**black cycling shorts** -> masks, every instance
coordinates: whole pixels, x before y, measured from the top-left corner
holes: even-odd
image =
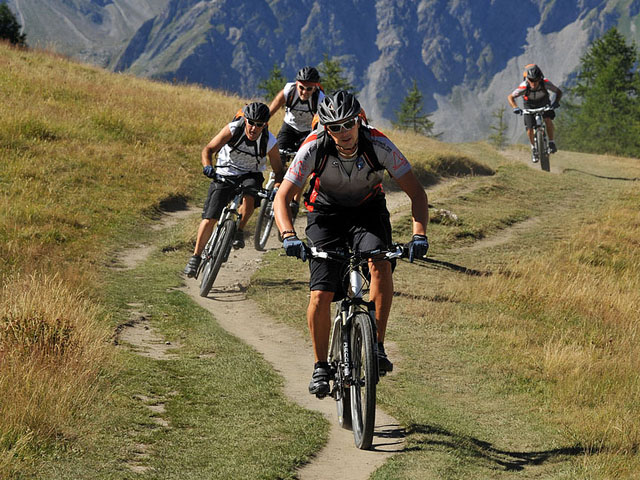
[[[287,123],[283,123],[277,137],[277,141],[279,149],[287,150],[297,152],[304,139],[309,135],[310,131],[302,132],[298,131]]]
[[[530,129],[534,128],[535,124],[535,115],[531,114],[525,114],[523,115],[524,119],[525,128]],[[542,113],[542,117],[544,118],[548,118],[555,119],[555,111],[551,110]]]
[[[223,209],[228,204],[232,197],[234,191],[234,187],[226,183],[217,182],[212,180],[203,209],[202,216],[203,219],[219,219]],[[252,172],[238,176],[232,176],[226,177],[235,181],[240,180],[243,186],[248,188],[252,188],[257,190],[261,188],[265,178],[261,172]],[[259,206],[259,197],[252,195],[256,200],[255,206]]]
[[[349,247],[353,250],[370,250],[378,248],[384,249],[390,246],[392,240],[390,218],[385,199],[381,196],[363,206],[351,208],[345,208],[329,213],[314,210],[308,213],[307,218],[306,236],[310,244],[320,249],[331,250]],[[313,259],[309,260],[310,276],[310,290],[328,291],[336,293],[334,301],[344,296],[343,283],[345,272],[345,266],[339,262],[325,259]]]

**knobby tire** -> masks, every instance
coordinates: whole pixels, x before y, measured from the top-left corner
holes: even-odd
[[[352,385],[350,390],[351,402],[352,428],[356,446],[360,449],[369,449],[372,444],[375,423],[377,368],[377,359],[375,355],[372,323],[368,313],[361,312],[356,314],[352,326],[351,345],[352,365]]]
[[[536,132],[536,140],[539,157],[541,168],[543,171],[550,172],[550,162],[548,149],[544,131],[541,127]]]
[[[217,241],[213,249],[212,258],[205,268],[203,277],[200,288],[200,296],[205,297],[208,295],[214,283],[221,266],[226,260],[232,244],[236,229],[236,225],[233,219],[228,218],[220,226],[220,230]]]
[[[274,222],[273,207],[273,202],[267,199],[263,199],[257,220],[254,238],[254,246],[256,250],[260,251],[264,250],[267,242]]]
[[[340,361],[334,361],[332,366],[336,372],[334,382],[338,383],[337,390],[335,398],[339,425],[343,428],[348,430],[352,430],[351,397],[349,387],[344,385],[343,381],[342,368],[340,364],[344,362],[343,352],[341,346],[341,342],[342,334],[340,325],[338,324],[335,332],[333,332],[332,350],[334,359],[338,359]],[[337,314],[340,315],[339,309]]]

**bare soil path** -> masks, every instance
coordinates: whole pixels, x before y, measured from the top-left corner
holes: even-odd
[[[308,393],[308,384],[312,370],[313,358],[310,340],[288,326],[277,323],[267,315],[261,312],[256,303],[246,297],[246,292],[252,274],[258,269],[263,253],[253,249],[253,237],[248,235],[245,248],[231,253],[229,260],[222,267],[208,297],[204,298],[199,295],[199,280],[186,279],[185,291],[201,306],[211,312],[221,326],[254,348],[281,374],[285,381],[284,391],[288,398],[307,409],[319,411],[327,418],[331,426],[328,442],[311,462],[298,471],[298,478],[305,479],[343,478],[347,480],[366,479],[391,456],[404,448],[404,432],[396,420],[377,408],[375,433],[372,451],[361,451],[355,447],[352,432],[342,429],[338,424],[335,403],[330,397],[320,400]],[[146,322],[144,312],[135,311],[136,305],[132,305],[132,321],[119,332],[118,339],[138,354],[168,359],[167,348],[164,341]],[[154,246],[145,244],[125,250],[119,255],[117,268],[131,269],[144,261],[153,250]],[[167,214],[155,229],[167,228],[188,215],[195,213],[194,209]],[[274,232],[266,248],[270,249],[281,248]],[[303,230],[306,219],[302,218],[297,226],[299,230]],[[393,345],[389,349],[393,354]]]

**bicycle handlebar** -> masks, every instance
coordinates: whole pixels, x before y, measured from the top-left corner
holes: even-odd
[[[235,180],[235,181],[225,176],[216,173],[213,179],[218,183],[224,183],[230,186],[234,187],[234,191],[237,192],[241,190],[245,193],[253,193],[262,198],[268,197],[268,193],[265,189],[261,188],[257,189],[253,187],[244,187],[239,181]]]
[[[539,108],[533,109],[528,109],[524,108],[520,110],[522,110],[522,115],[527,114],[534,114],[541,113],[547,111],[552,111],[555,109],[550,105],[546,105],[544,106]]]
[[[356,251],[354,252],[342,250],[326,251],[320,250],[315,247],[309,247],[303,242],[304,247],[311,257],[317,258],[328,259],[343,261],[349,261],[354,260],[358,263],[362,262],[371,258],[378,259],[385,259],[387,260],[406,257],[408,252],[406,246],[402,244],[393,244],[390,249],[377,249],[362,251]]]

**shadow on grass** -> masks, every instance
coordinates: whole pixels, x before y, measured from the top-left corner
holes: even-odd
[[[628,181],[640,181],[640,178],[636,177],[635,178],[619,177],[614,177],[599,175],[573,168],[568,168],[563,170],[563,173],[572,172],[582,173],[583,174],[598,178],[611,180]]]
[[[459,265],[449,262],[432,258],[427,258],[425,259],[419,259],[414,261],[414,265],[420,266],[424,268],[430,268],[454,271],[460,273],[472,276],[491,276],[493,272],[477,270]]]
[[[427,448],[441,446],[456,452],[465,458],[485,461],[503,468],[508,471],[522,471],[528,466],[540,465],[549,462],[560,461],[567,457],[596,453],[592,450],[588,450],[578,445],[553,449],[534,451],[511,451],[497,448],[490,443],[473,437],[454,433],[436,426],[428,425],[412,424],[406,430],[407,435],[415,435],[419,437],[413,442],[417,445],[409,447],[404,451],[412,451],[423,450]]]

